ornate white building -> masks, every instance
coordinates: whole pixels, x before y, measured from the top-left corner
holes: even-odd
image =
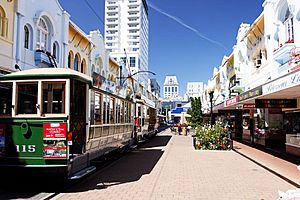
[[[166,76],[164,83],[164,98],[167,99],[174,98],[179,96],[179,84],[177,80],[177,77],[173,75],[169,76]]]

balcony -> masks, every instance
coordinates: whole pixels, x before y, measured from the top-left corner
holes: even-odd
[[[230,83],[229,87],[231,91],[233,91],[237,93],[241,93],[244,92],[245,88],[241,83],[240,81],[235,81],[234,83]]]
[[[290,55],[292,50],[295,46],[293,39],[288,41],[284,43],[286,44],[280,44],[280,47],[278,49],[274,49],[273,54],[275,60],[282,65],[286,63],[290,60]]]
[[[49,58],[49,57],[44,51],[40,50],[36,50],[35,52],[34,59],[35,57],[35,62],[36,66],[43,67],[53,67],[53,63]]]

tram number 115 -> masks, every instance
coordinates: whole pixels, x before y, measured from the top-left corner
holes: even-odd
[[[16,151],[19,152],[25,153],[28,152],[32,153],[36,151],[36,145],[16,145]]]

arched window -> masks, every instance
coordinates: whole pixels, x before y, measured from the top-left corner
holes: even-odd
[[[4,10],[0,5],[0,36],[5,37],[7,37],[8,23],[8,18],[7,20],[6,15]]]
[[[78,54],[75,55],[74,64],[74,68],[72,68],[76,71],[78,71],[79,61],[80,61],[79,58]]]
[[[56,60],[57,62],[59,59],[59,46],[57,42],[54,42],[53,45],[52,50],[52,54],[53,56]]]
[[[286,42],[293,43],[294,41],[294,25],[293,16],[290,11],[291,10],[287,9],[285,14],[284,23],[283,21],[285,28]]]
[[[86,61],[84,58],[81,63],[81,73],[85,73],[86,71]]]
[[[68,57],[68,68],[71,68],[72,67],[73,57],[73,53],[74,52],[70,51]]]
[[[40,50],[44,50],[46,51],[48,47],[49,31],[49,29],[46,21],[42,16],[39,20],[37,28],[37,43],[36,48]]]
[[[30,35],[29,28],[26,26],[24,26],[24,48],[29,49],[29,39]]]

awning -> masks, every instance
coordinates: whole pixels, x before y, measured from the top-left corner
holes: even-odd
[[[172,114],[182,114],[180,113],[185,112],[185,109],[181,107],[179,107],[177,108],[172,110],[171,113]]]

